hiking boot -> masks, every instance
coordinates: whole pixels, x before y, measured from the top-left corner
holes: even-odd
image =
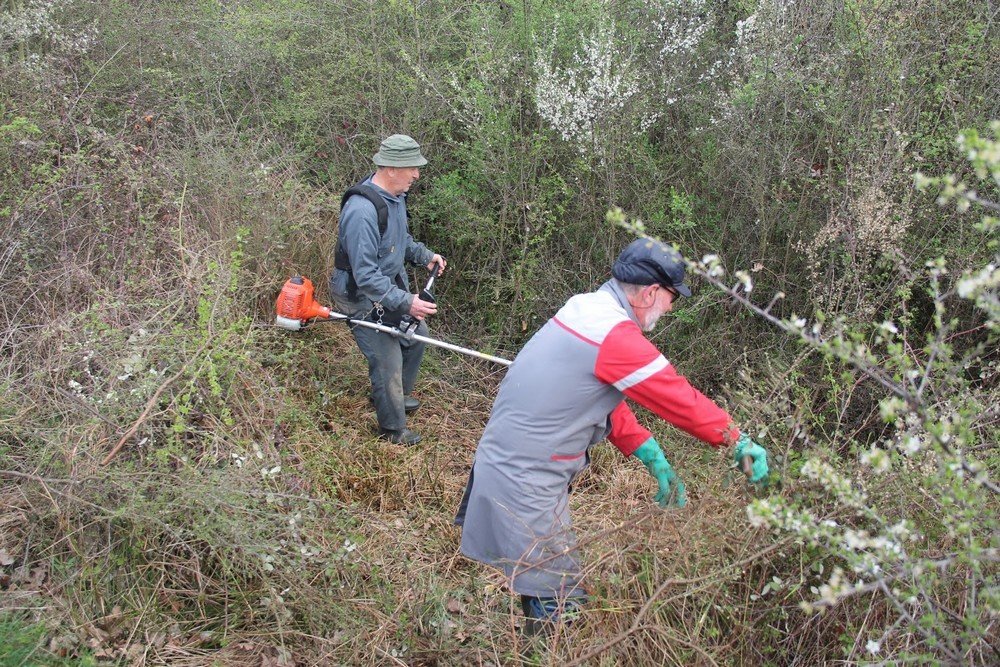
[[[421,441],[421,436],[412,430],[405,428],[400,430],[384,429],[380,427],[378,437],[395,444],[407,446],[415,445]]]
[[[529,636],[536,636],[550,633],[556,624],[560,623],[569,624],[580,618],[583,605],[586,601],[586,597],[552,598],[544,598],[522,595],[521,599],[523,612],[525,616],[525,634]]]
[[[421,403],[419,400],[409,396],[404,396],[404,409],[406,415],[414,412],[420,407]],[[374,399],[370,394],[369,401],[374,406]]]

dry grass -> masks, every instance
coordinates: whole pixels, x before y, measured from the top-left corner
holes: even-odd
[[[417,392],[425,403],[410,424],[426,437],[419,447],[407,449],[375,440],[362,359],[342,328],[323,336],[322,346],[339,359],[334,372],[355,377],[358,387],[340,392],[326,409],[330,419],[322,435],[298,444],[297,453],[311,471],[312,488],[346,503],[360,519],[357,534],[365,566],[376,568],[396,592],[395,608],[372,617],[379,629],[353,645],[354,658],[361,664],[377,664],[396,647],[393,641],[400,628],[389,619],[417,613],[429,600],[448,611],[436,623],[461,646],[457,655],[434,653],[434,640],[409,648],[427,664],[508,663],[523,642],[516,629],[521,620],[501,574],[458,555],[459,531],[450,523],[467,479],[472,453],[488,414],[491,398],[473,386],[483,383],[472,374],[494,369],[434,352],[430,365],[439,375],[431,379],[426,371]],[[613,657],[638,640],[640,655],[649,650],[648,629],[627,630],[637,611],[662,580],[677,579],[677,585],[668,591],[671,598],[686,600],[675,612],[684,619],[707,607],[686,598],[686,586],[715,592],[706,597],[718,601],[718,588],[734,578],[724,565],[747,558],[758,539],[748,531],[742,508],[748,497],[741,487],[722,488],[721,480],[727,463],[722,454],[703,457],[703,447],[684,438],[673,457],[680,469],[700,479],[692,485],[692,503],[684,510],[665,512],[650,508],[653,484],[641,467],[620,457],[610,446],[601,446],[591,472],[580,481],[572,503],[577,530],[585,547],[589,583],[595,598],[581,626],[562,629],[545,659],[557,664],[594,651],[625,634],[609,651]],[[700,646],[702,622],[674,638],[691,647]],[[675,654],[681,664],[696,647]],[[646,610],[652,623],[658,610]],[[655,661],[672,660],[666,653]],[[647,571],[637,574],[640,562]]]
[[[605,444],[596,449],[592,467],[578,482],[571,503],[592,599],[581,623],[559,628],[547,644],[529,644],[521,634],[519,605],[502,574],[458,554],[460,532],[451,522],[501,373],[493,366],[430,350],[416,393],[424,403],[410,422],[425,438],[418,447],[402,448],[376,439],[364,361],[345,327],[327,325],[296,335],[256,328],[236,339],[245,351],[231,379],[227,409],[237,419],[228,423],[207,406],[186,414],[182,440],[169,439],[182,392],[194,389],[210,399],[201,371],[189,373],[154,404],[155,408],[107,469],[97,463],[137,412],[115,427],[84,409],[66,409],[59,430],[41,437],[63,462],[64,480],[12,475],[19,501],[6,504],[0,518],[5,528],[3,549],[30,555],[15,565],[41,578],[31,593],[33,616],[54,628],[51,648],[57,655],[83,651],[136,664],[302,665],[633,664],[714,664],[759,662],[777,646],[758,652],[744,644],[755,639],[754,619],[769,611],[751,598],[787,560],[803,554],[749,530],[743,509],[750,496],[744,484],[725,485],[727,458],[658,423],[650,421],[688,485],[690,503],[682,510],[662,511],[651,506],[654,483],[640,466]],[[821,623],[796,629],[790,621],[776,643],[832,632]]]

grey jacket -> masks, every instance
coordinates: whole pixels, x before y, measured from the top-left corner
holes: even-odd
[[[461,551],[467,556],[503,568],[517,593],[542,597],[582,595],[582,575],[575,557],[576,541],[571,530],[567,504],[569,485],[589,461],[590,447],[605,437],[628,458],[653,435],[637,419],[624,399],[629,398],[675,426],[713,446],[734,442],[741,435],[728,413],[691,385],[644,335],[620,285],[612,279],[595,292],[573,296],[520,351],[503,380],[488,423],[476,451],[474,467],[455,523],[463,525]]]
[[[340,310],[351,316],[363,316],[372,311],[374,302],[379,302],[386,311],[400,315],[408,311],[415,296],[409,292],[409,283],[405,268],[405,261],[417,265],[425,265],[431,261],[434,253],[421,243],[415,241],[409,233],[404,196],[396,197],[372,183],[370,177],[363,182],[377,191],[384,199],[388,207],[388,222],[385,234],[380,239],[376,211],[373,204],[363,196],[352,196],[341,210],[338,231],[339,240],[348,255],[357,289],[357,299],[351,300],[348,295],[348,286],[351,273],[336,268],[330,279],[330,292]]]
[[[463,527],[460,552],[471,558],[502,568],[511,579],[514,592],[541,597],[582,595],[580,568],[575,557],[576,538],[572,532],[568,508],[568,487],[589,462],[589,448],[607,437],[611,429],[611,413],[625,400],[621,390],[594,377],[599,345],[571,329],[582,320],[588,327],[604,331],[635,316],[623,292],[611,282],[594,293],[575,297],[537,332],[518,354],[502,382],[487,425],[478,446],[470,479],[455,522]]]

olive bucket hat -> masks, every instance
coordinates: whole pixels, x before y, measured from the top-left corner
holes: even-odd
[[[388,167],[420,167],[427,164],[427,160],[421,153],[419,144],[409,136],[401,134],[393,134],[381,142],[379,151],[373,157],[373,161],[377,166]]]
[[[623,282],[638,285],[658,284],[675,290],[686,298],[691,295],[690,288],[684,283],[685,271],[685,263],[680,254],[669,245],[647,238],[639,238],[629,244],[621,253],[612,267],[612,276]]]

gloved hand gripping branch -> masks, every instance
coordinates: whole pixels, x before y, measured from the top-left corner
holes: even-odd
[[[686,503],[686,491],[683,483],[665,457],[657,441],[651,437],[632,454],[643,463],[649,472],[657,481],[659,490],[655,497],[655,501],[662,507],[674,506],[679,507],[684,507]]]
[[[752,483],[765,483],[769,472],[766,450],[759,444],[742,432],[736,443],[734,450],[734,460],[739,467],[744,457],[749,456],[753,461],[749,481]]]

